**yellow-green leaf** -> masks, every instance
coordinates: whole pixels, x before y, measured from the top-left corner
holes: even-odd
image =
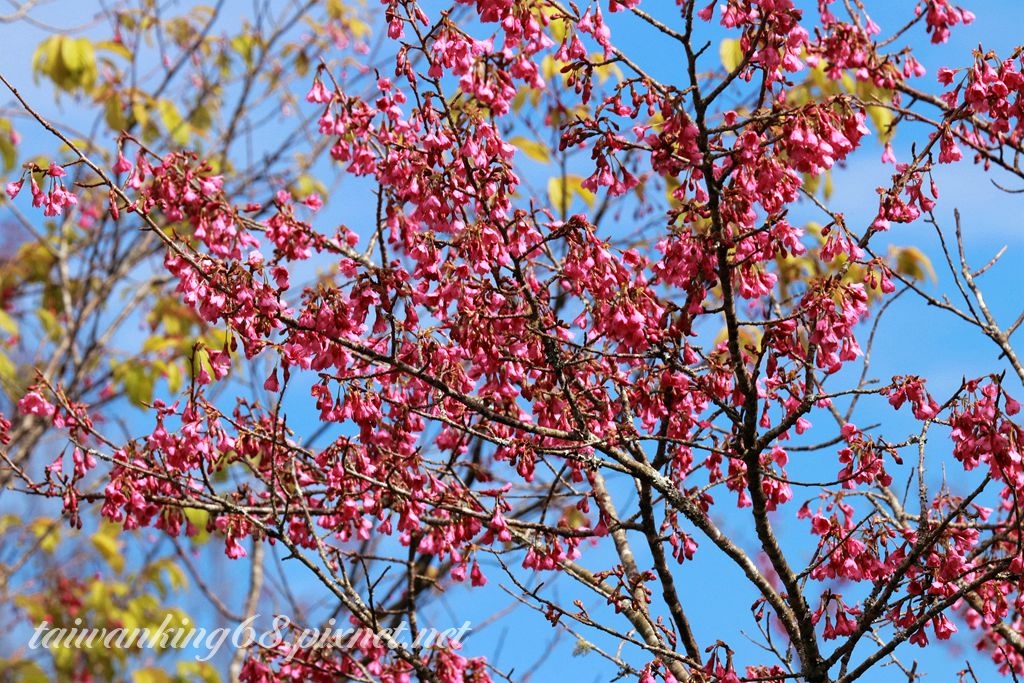
[[[120,131],[127,128],[127,120],[120,99],[115,96],[108,96],[104,104],[104,112],[105,120],[109,128],[114,131]]]
[[[13,170],[17,163],[17,155],[15,147],[12,141],[12,127],[9,121],[5,119],[0,119],[0,156],[3,162],[3,171],[6,172]]]
[[[182,372],[180,367],[175,363],[167,363],[164,367],[164,375],[167,381],[168,389],[172,394],[176,394],[181,389],[182,383]]]
[[[530,158],[541,163],[546,163],[550,162],[550,156],[548,147],[537,141],[532,140],[522,136],[515,136],[508,141],[515,146]]]
[[[240,55],[247,66],[252,64],[254,41],[252,35],[244,33],[237,36],[230,41],[230,45],[235,52]]]
[[[609,79],[613,79],[617,82],[623,80],[624,75],[618,64],[604,60],[602,53],[594,53],[589,57],[597,66],[594,67],[594,71],[598,75],[599,83],[602,84],[606,83]]]
[[[177,668],[178,675],[185,680],[192,681],[201,681],[204,683],[219,683],[221,679],[215,668],[207,662],[189,662],[188,661],[178,663]]]
[[[933,282],[937,281],[936,273],[928,257],[917,247],[909,246],[907,247],[890,247],[890,256],[894,257],[896,272],[916,280],[924,280],[926,276]]]
[[[48,683],[53,680],[36,662],[24,659],[12,659],[10,660],[0,660],[0,670],[5,670],[10,677],[9,680],[19,683]]]
[[[39,308],[36,313],[48,337],[54,340],[59,340],[62,329],[55,313],[47,308]]]
[[[49,37],[38,46],[33,56],[32,67],[36,75],[44,75],[62,90],[88,89],[94,84],[97,76],[96,56],[92,43],[86,38],[71,38],[60,34]]]
[[[10,335],[16,335],[18,331],[18,326],[14,318],[4,311],[0,309],[0,330],[6,332]]]
[[[4,351],[0,351],[0,381],[5,382],[10,382],[16,379],[17,375],[17,368],[10,358]]]
[[[142,101],[134,99],[131,106],[132,115],[136,122],[141,126],[146,126],[149,121],[149,116],[148,109]]]
[[[133,683],[171,683],[172,679],[171,676],[161,669],[154,667],[138,669],[133,672],[132,677]]]
[[[893,131],[891,125],[894,119],[893,113],[887,108],[879,106],[866,106],[867,112],[875,128],[878,132],[880,140],[884,143],[891,139]]]
[[[209,513],[205,510],[197,508],[184,508],[183,512],[187,520],[196,528],[197,532],[192,538],[192,542],[196,544],[201,544],[206,542],[209,538],[209,533],[207,530],[207,526],[209,519]]]
[[[556,18],[550,21],[550,29],[552,37],[556,43],[560,43],[566,39],[568,35],[568,23],[562,18]]]
[[[571,199],[568,188],[562,177],[552,177],[548,182],[548,196],[549,204],[556,209],[556,211],[563,215],[567,213],[569,204]]]
[[[173,101],[163,98],[158,101],[157,106],[161,121],[164,127],[171,136],[173,141],[179,146],[183,146],[188,143],[189,135],[189,127],[183,120],[181,115]]]
[[[567,213],[575,197],[581,199],[589,208],[593,208],[595,201],[594,193],[582,186],[583,177],[573,174],[569,174],[563,177],[552,177],[548,183],[548,196],[550,205],[563,214]]]
[[[199,105],[194,108],[189,122],[192,128],[201,134],[209,129],[212,124],[212,115],[210,109],[204,105]]]
[[[185,574],[181,567],[172,561],[164,562],[162,567],[167,578],[168,583],[173,590],[179,591],[187,587],[187,579]]]
[[[60,539],[60,535],[57,521],[43,518],[32,521],[30,528],[33,533],[39,540],[39,546],[44,552],[51,553],[58,546]]]
[[[734,71],[743,61],[744,55],[739,39],[725,39],[720,43],[719,53],[722,64],[725,69],[730,72]]]
[[[70,72],[79,72],[84,66],[86,62],[86,58],[81,47],[81,43],[77,40],[66,39],[60,42],[60,55],[66,69]]]
[[[120,529],[116,524],[105,523],[91,538],[91,542],[100,555],[115,572],[120,573],[124,567],[125,559],[122,553],[118,537]]]
[[[127,60],[131,60],[132,56],[132,52],[123,44],[112,41],[101,41],[96,43],[96,47],[100,49],[115,53]]]

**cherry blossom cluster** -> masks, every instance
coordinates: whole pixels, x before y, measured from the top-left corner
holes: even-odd
[[[927,171],[933,148],[940,163],[957,163],[966,147],[985,157],[994,145],[1020,142],[1019,65],[982,58],[963,75],[940,70],[948,115],[934,127],[928,148],[880,187],[877,217],[859,230],[832,212],[824,228],[798,224],[791,211],[818,179],[840,168],[870,136],[868,106],[842,83],[895,90],[924,71],[909,52],[881,54],[879,27],[859,9],[843,20],[822,0],[814,27],[791,0],[728,0],[717,7],[676,6],[705,22],[715,18],[738,39],[742,62],[688,88],[659,84],[640,70],[603,85],[598,70],[629,63],[613,44],[610,13],[640,10],[640,0],[557,4],[539,0],[460,0],[471,22],[428,12],[414,0],[382,0],[388,35],[395,43],[394,70],[377,74],[369,95],[350,93],[321,65],[304,97],[335,168],[373,186],[376,208],[372,225],[331,226],[320,194],[298,197],[282,187],[264,204],[233,202],[230,178],[191,153],[116,155],[107,209],[116,221],[130,214],[161,237],[177,295],[224,343],[196,342],[188,359],[188,387],[170,401],[152,400],[153,427],[107,454],[101,514],[129,529],[152,527],[174,536],[200,531],[184,509],[202,509],[229,558],[243,558],[250,543],[268,542],[319,555],[335,571],[357,544],[379,538],[446,569],[435,581],[487,586],[491,552],[516,569],[585,575],[576,564],[591,547],[611,547],[638,527],[680,565],[712,545],[734,558],[745,552],[713,527],[725,506],[753,514],[766,568],[758,589],[791,640],[807,639],[786,611],[799,611],[821,641],[857,639],[879,624],[899,630],[915,645],[951,637],[958,627],[936,603],[946,600],[992,643],[1003,637],[991,628],[1019,606],[1024,558],[1009,538],[987,546],[962,520],[983,514],[946,490],[922,501],[922,510],[878,514],[868,503],[891,502],[892,469],[903,462],[899,447],[841,414],[843,392],[829,393],[864,355],[862,325],[894,289],[892,265],[870,251],[875,234],[933,211],[939,194]],[[857,387],[894,411],[908,404],[917,426],[950,428],[953,457],[968,471],[980,469],[1004,486],[997,523],[1011,529],[1024,483],[1016,403],[995,379],[967,383],[955,399],[940,406],[918,376],[898,376],[885,385]],[[402,682],[427,669],[443,683],[490,680],[486,663],[446,648],[405,656],[372,647],[344,654],[287,648],[252,654],[241,673],[246,682],[353,677]],[[546,123],[561,121],[556,153],[580,163],[577,191],[595,205],[524,197],[533,180],[518,166],[516,100],[523,91],[535,96]],[[97,469],[95,427],[85,408],[62,401],[59,389],[39,385],[23,393],[18,418],[44,421],[69,433],[79,446],[47,468],[48,490],[76,517],[80,482]],[[619,557],[593,573],[592,585],[618,615],[648,614],[659,573]],[[814,552],[798,580],[773,546],[772,519],[785,509],[808,521]],[[815,508],[797,499],[809,431],[832,414],[839,436],[817,448],[830,478]],[[60,165],[28,170],[33,203],[51,217],[76,204]],[[642,507],[627,525],[607,504],[600,464],[636,480]],[[232,385],[234,369],[259,356],[263,395],[225,406],[212,389]],[[686,665],[696,678],[741,681],[728,646],[720,642]],[[931,0],[917,9],[936,43],[973,17],[943,0]],[[327,445],[305,445],[280,409],[285,393],[323,425]],[[609,232],[604,206],[621,218],[638,205],[635,216],[656,216],[632,244],[621,244],[626,225]],[[659,655],[633,673],[643,682],[678,680],[679,664]],[[1007,565],[1000,590],[963,588],[986,574],[985,552]],[[832,88],[810,102],[797,80],[823,76]],[[790,676],[774,664],[747,668],[746,677]],[[732,87],[750,96],[740,107],[715,98]],[[516,507],[557,493],[559,509]],[[655,652],[677,637],[665,629],[648,643]],[[323,261],[330,271],[306,285],[303,275]],[[805,605],[793,593],[807,576],[813,586]],[[556,82],[547,83],[538,65],[552,59]],[[13,200],[27,178],[6,186]]]

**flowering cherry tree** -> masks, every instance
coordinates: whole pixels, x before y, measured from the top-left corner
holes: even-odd
[[[376,630],[411,623],[437,592],[508,590],[555,632],[568,632],[614,676],[642,681],[874,681],[882,664],[910,682],[918,676],[918,648],[964,637],[978,648],[959,676],[969,681],[983,659],[1008,678],[1024,674],[1024,562],[1017,497],[1024,487],[1017,400],[1024,370],[1010,339],[1020,321],[1002,325],[985,300],[978,270],[963,247],[972,226],[941,201],[933,167],[958,163],[964,172],[1019,178],[1024,120],[1021,54],[949,54],[947,67],[929,75],[908,45],[942,44],[974,15],[944,0],[920,1],[892,26],[877,25],[867,3],[777,0],[676,1],[463,0],[455,3],[382,0],[375,13],[379,65],[369,68],[367,28],[335,6],[327,23],[333,43],[306,57],[303,144],[331,160],[300,171],[311,178],[259,177],[261,196],[251,196],[225,149],[175,133],[202,118],[164,115],[165,135],[141,136],[128,118],[114,122],[110,139],[81,141],[3,79],[24,111],[64,145],[58,158],[27,162],[6,187],[13,206],[32,207],[61,226],[28,243],[54,253],[2,294],[12,325],[40,308],[56,361],[24,374],[3,421],[5,477],[21,492],[53,499],[73,527],[97,515],[126,533],[148,527],[177,540],[208,533],[230,558],[262,566],[264,547],[283,548],[338,606],[339,618]],[[241,650],[234,671],[241,680],[488,681],[509,677],[469,641],[462,648],[370,643],[348,650],[285,643]],[[935,396],[924,376],[873,377],[869,359],[889,343],[877,320],[900,295],[958,317],[1002,354],[990,372]],[[99,365],[62,327],[118,313],[78,271],[89,259],[117,265],[124,240],[143,240],[138,260],[109,270],[103,286],[120,287],[147,264],[158,283],[137,300],[160,302],[145,365]],[[716,555],[752,595],[752,608],[734,617],[761,648],[740,658],[741,633],[718,633],[693,616],[702,598],[692,568],[704,553]],[[870,219],[857,224],[845,218],[829,185],[852,156],[883,157]],[[932,267],[914,242],[929,227],[940,238],[954,297],[934,293],[923,280]],[[627,28],[663,42],[677,61],[668,79],[651,52],[618,47]],[[242,49],[254,83],[271,71],[272,35]],[[58,59],[43,52],[39,68],[52,79],[111,79]],[[346,192],[314,191],[329,173],[373,198],[362,210]],[[124,434],[109,411],[120,399],[144,408]],[[242,106],[223,123],[227,140],[258,113]],[[36,448],[44,434],[66,445],[54,461]],[[216,90],[186,41],[197,84]],[[111,341],[100,336],[87,352],[101,359]]]

